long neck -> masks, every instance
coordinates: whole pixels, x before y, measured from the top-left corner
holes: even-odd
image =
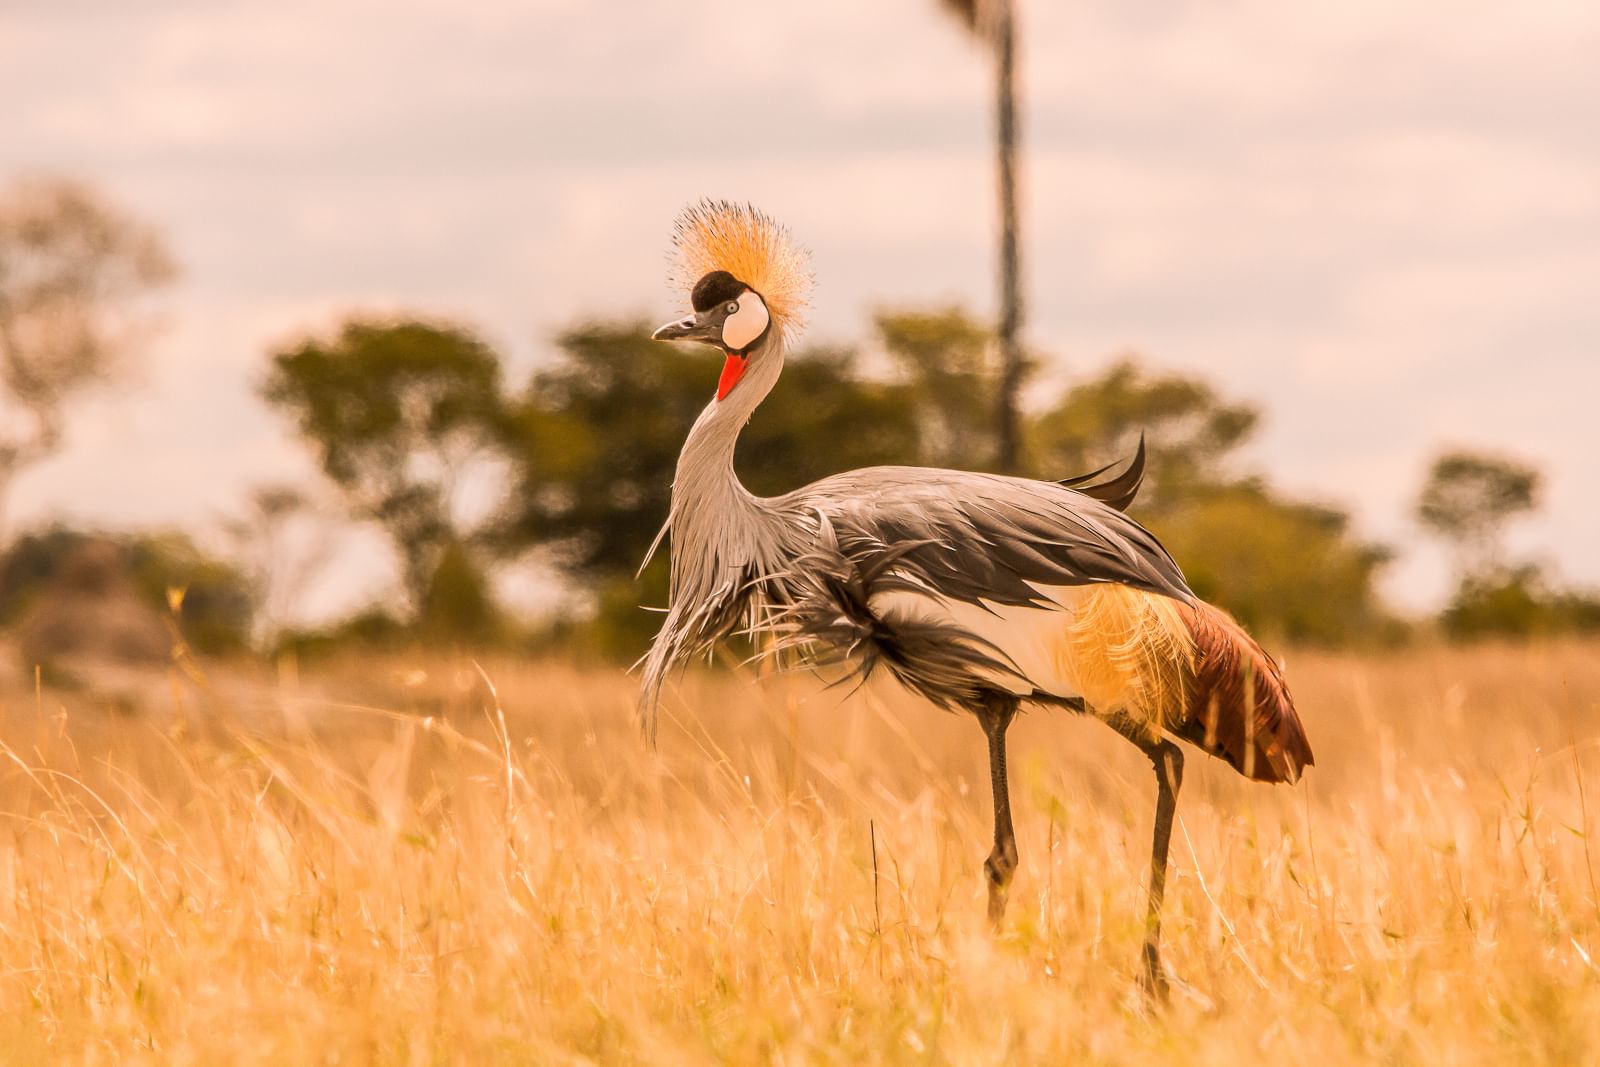
[[[728,569],[760,564],[762,503],[741,485],[734,470],[734,452],[740,432],[781,375],[785,353],[780,331],[775,328],[768,339],[752,351],[744,374],[724,399],[713,399],[697,419],[680,454],[672,491],[672,563],[674,600],[686,579],[708,580]]]

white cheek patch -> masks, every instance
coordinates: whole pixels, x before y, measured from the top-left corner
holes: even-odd
[[[770,320],[768,310],[760,296],[746,289],[738,301],[739,309],[725,320],[722,329],[722,339],[725,346],[732,351],[742,351],[755,342],[767,328]]]

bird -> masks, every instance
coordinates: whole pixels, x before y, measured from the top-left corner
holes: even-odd
[[[762,498],[744,489],[733,466],[740,431],[779,379],[787,353],[801,336],[813,277],[808,256],[782,224],[747,203],[706,199],[690,205],[675,222],[673,284],[688,295],[691,312],[654,330],[655,340],[696,343],[720,350],[724,361],[714,392],[688,434],[676,465],[668,517],[645,559],[670,543],[669,601],[664,619],[642,662],[640,721],[653,745],[664,681],[674,669],[733,635],[746,635],[819,664],[842,664],[861,679],[880,669],[942,709],[975,716],[987,740],[993,812],[993,846],[984,863],[989,921],[999,926],[1019,861],[1007,782],[1006,732],[1022,707],[1058,708],[1099,720],[1140,750],[1155,769],[1156,793],[1140,985],[1165,999],[1170,983],[1159,953],[1170,836],[1185,764],[1180,740],[1226,762],[1249,780],[1293,784],[1314,757],[1281,667],[1229,614],[1197,597],[1157,537],[1123,512],[1138,491],[1146,465],[1143,439],[1124,472],[1108,476],[1111,467],[1059,481],[910,466],[880,466],[836,474],[782,495]]]

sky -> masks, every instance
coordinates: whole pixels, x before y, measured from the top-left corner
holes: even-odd
[[[862,341],[874,308],[958,303],[993,314],[994,223],[990,75],[985,57],[933,0],[817,1],[802,5],[479,0],[213,2],[70,0],[28,5],[0,0],[0,178],[49,172],[83,178],[164,233],[184,273],[161,302],[163,325],[128,386],[76,408],[63,453],[23,475],[7,508],[13,525],[57,517],[106,525],[206,526],[235,510],[257,484],[314,477],[311,456],[255,394],[271,350],[356,310],[413,310],[469,322],[507,355],[513,383],[550,354],[553,333],[578,318],[624,314],[666,320],[682,310],[663,282],[670,221],[685,204],[706,195],[749,200],[786,222],[814,256],[813,340]],[[1600,494],[1593,493],[1600,377],[1600,4],[1577,2],[1055,2],[1020,0],[1026,341],[1045,356],[1042,390],[1092,374],[1129,351],[1156,367],[1200,375],[1267,413],[1247,460],[1285,490],[1350,509],[1359,532],[1399,549],[1385,588],[1403,608],[1434,606],[1448,590],[1446,564],[1409,517],[1429,457],[1443,445],[1483,446],[1535,462],[1548,476],[1544,509],[1517,529],[1515,545],[1572,580],[1600,586]],[[343,553],[311,607],[327,612],[382,593],[389,569],[371,534]]]

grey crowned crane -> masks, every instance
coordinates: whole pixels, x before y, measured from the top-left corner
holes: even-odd
[[[1293,783],[1314,758],[1279,667],[1226,613],[1199,600],[1157,538],[1123,513],[1143,475],[1143,448],[1124,475],[1096,482],[1103,471],[1061,483],[919,467],[876,467],[836,475],[778,497],[755,497],[741,485],[732,464],[739,432],[777,381],[802,322],[810,276],[808,258],[775,221],[747,206],[706,200],[685,211],[674,228],[680,280],[693,312],[656,330],[658,341],[693,341],[721,349],[726,359],[713,397],[692,427],[677,464],[670,513],[671,583],[669,610],[645,660],[640,714],[652,739],[662,684],[671,668],[735,632],[776,637],[775,645],[849,663],[864,674],[879,666],[938,706],[975,715],[988,741],[995,839],[986,863],[989,918],[1000,922],[1018,859],[1008,796],[1005,731],[1022,704],[1062,707],[1099,719],[1140,749],[1154,765],[1157,787],[1142,984],[1156,994],[1168,985],[1159,957],[1159,927],[1171,830],[1184,762],[1177,738],[1225,760],[1248,779]]]

